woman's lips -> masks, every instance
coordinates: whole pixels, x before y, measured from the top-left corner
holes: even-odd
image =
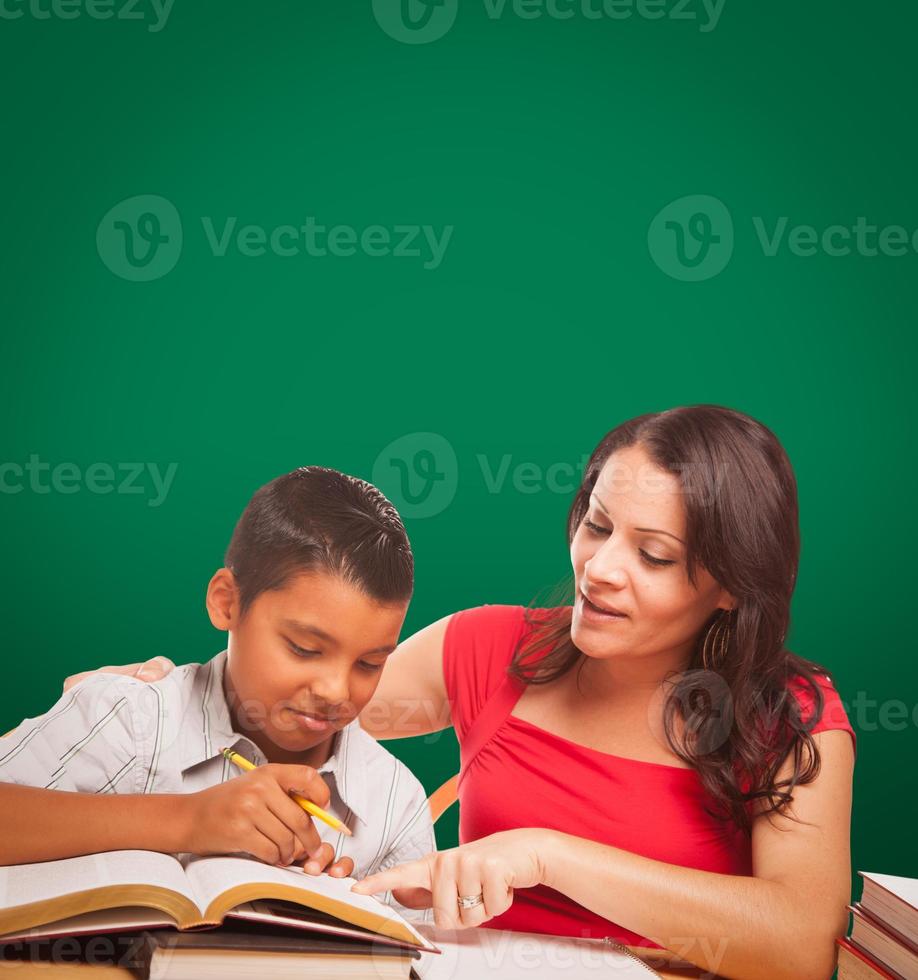
[[[627,615],[619,613],[612,613],[593,604],[581,591],[580,595],[581,611],[582,618],[589,622],[599,624],[607,624],[627,620]]]

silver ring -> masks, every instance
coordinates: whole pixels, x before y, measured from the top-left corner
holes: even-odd
[[[475,908],[483,904],[483,893],[478,893],[477,895],[471,896],[458,896],[458,902],[459,908],[465,910]]]

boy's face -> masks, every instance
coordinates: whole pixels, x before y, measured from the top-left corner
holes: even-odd
[[[252,739],[270,761],[320,765],[327,759],[332,736],[354,719],[373,696],[388,654],[395,649],[407,610],[407,603],[381,604],[335,575],[319,571],[291,576],[282,589],[259,594],[241,619],[239,615],[238,595],[232,573],[222,568],[214,577],[208,591],[208,608],[215,626],[229,631],[225,691],[236,730]]]

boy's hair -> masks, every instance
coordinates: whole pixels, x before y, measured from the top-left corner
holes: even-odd
[[[224,565],[232,571],[239,589],[242,615],[263,591],[282,588],[291,575],[317,570],[336,574],[374,599],[382,603],[408,602],[413,590],[413,557],[406,531],[396,509],[377,488],[363,480],[326,468],[308,465],[281,476],[258,489],[240,517],[224,557]]]

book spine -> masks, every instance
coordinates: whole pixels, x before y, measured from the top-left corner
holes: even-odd
[[[846,907],[855,917],[859,916],[884,933],[891,939],[918,955],[918,946],[910,939],[879,917],[877,913],[867,908],[860,901]]]
[[[885,980],[886,975],[874,969],[872,965],[864,962],[855,951],[848,947],[842,945],[839,950],[838,963],[838,980],[879,980]]]

